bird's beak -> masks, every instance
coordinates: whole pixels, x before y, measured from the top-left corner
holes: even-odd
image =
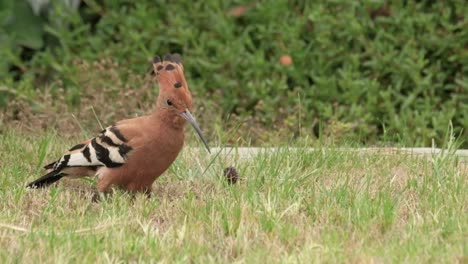
[[[186,110],[180,113],[181,116],[191,124],[197,133],[207,149],[209,153],[211,153],[210,149],[208,145],[207,141],[204,136],[198,124],[195,119],[189,111],[187,108]]]

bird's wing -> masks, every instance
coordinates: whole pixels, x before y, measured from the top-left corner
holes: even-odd
[[[103,130],[95,137],[89,140],[79,144],[69,149],[69,151],[58,160],[43,167],[50,170],[60,171],[66,168],[75,167],[88,167],[103,166],[113,168],[121,166],[126,162],[128,155],[132,150],[132,147],[127,143],[129,139],[121,132],[118,125],[114,126],[110,126]]]

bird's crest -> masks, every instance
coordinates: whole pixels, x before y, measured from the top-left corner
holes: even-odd
[[[158,56],[153,57],[153,64],[154,72],[160,88],[160,95],[157,100],[161,102],[161,105],[165,105],[168,99],[179,107],[182,112],[186,108],[191,108],[192,103],[191,94],[188,88],[188,85],[184,76],[184,69],[180,55],[176,54],[168,54],[162,59]]]
[[[169,88],[171,87],[176,89],[183,88],[187,88],[187,84],[184,76],[182,60],[179,54],[169,54],[164,56],[163,60],[158,56],[153,57],[153,67],[156,78],[161,85],[162,88]]]

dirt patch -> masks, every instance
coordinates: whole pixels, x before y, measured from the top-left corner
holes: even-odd
[[[158,86],[150,71],[137,74],[125,69],[125,65],[120,65],[112,59],[102,59],[96,62],[90,62],[77,59],[74,63],[76,71],[74,82],[65,84],[60,80],[53,81],[39,91],[28,92],[24,95],[18,92],[16,97],[7,103],[6,107],[0,109],[0,130],[5,127],[25,132],[34,133],[45,130],[54,130],[59,131],[61,137],[69,138],[82,135],[83,131],[95,133],[101,130],[100,125],[105,127],[123,119],[137,117],[151,112],[154,108],[158,92]],[[194,101],[194,107],[193,111],[205,133],[209,138],[219,134],[215,129],[221,125],[224,139],[228,144],[245,144],[267,142],[271,142],[275,139],[279,140],[286,135],[290,135],[290,126],[284,126],[283,122],[278,123],[277,129],[269,129],[264,126],[262,120],[254,115],[243,116],[234,114],[230,114],[228,118],[223,117],[222,107],[216,103],[221,101],[222,94],[218,93],[198,95],[195,88],[191,90]],[[201,96],[210,98],[210,100],[201,100]]]
[[[45,89],[30,97],[20,96],[8,103],[7,107],[0,112],[0,123],[19,129],[34,132],[38,130],[53,129],[70,136],[80,134],[82,130],[99,131],[99,122],[105,127],[121,119],[142,115],[152,110],[157,96],[156,85],[150,74],[135,75],[129,73],[125,82],[119,74],[122,70],[117,70],[120,66],[111,59],[104,59],[91,64],[85,61],[78,60],[74,62],[77,70],[75,84],[64,84],[59,80],[52,83]]]

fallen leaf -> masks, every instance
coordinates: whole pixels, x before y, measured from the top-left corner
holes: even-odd
[[[248,9],[248,7],[243,5],[242,5],[230,9],[229,14],[235,17],[239,17],[244,15]]]
[[[287,55],[282,55],[280,58],[280,63],[283,65],[287,66],[291,65],[293,61],[292,60],[291,56]]]

